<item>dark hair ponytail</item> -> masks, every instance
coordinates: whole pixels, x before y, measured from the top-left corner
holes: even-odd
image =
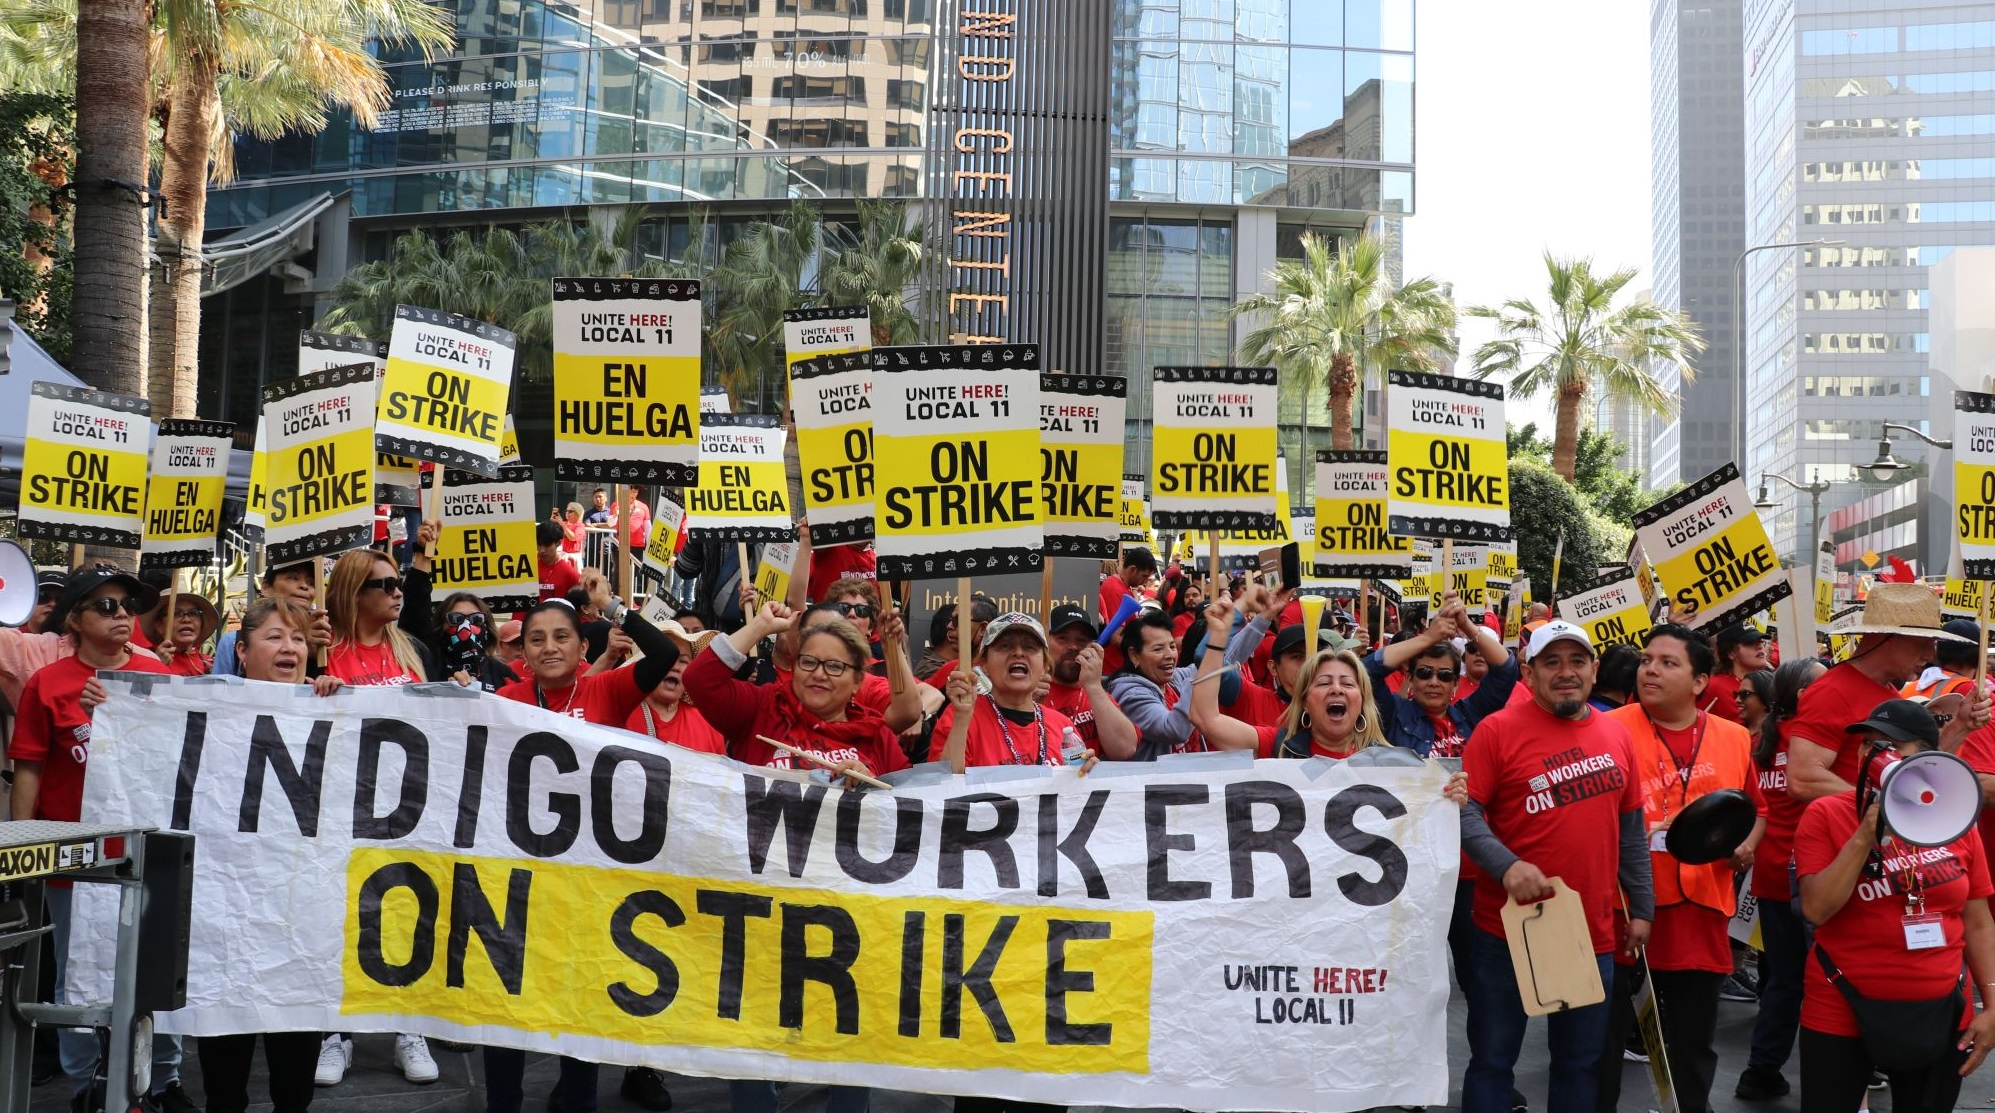
[[[1812,656],[1783,662],[1773,673],[1771,696],[1768,700],[1768,712],[1760,726],[1760,734],[1752,754],[1754,762],[1762,769],[1773,770],[1780,743],[1779,723],[1797,714],[1799,696],[1819,675],[1820,661]]]

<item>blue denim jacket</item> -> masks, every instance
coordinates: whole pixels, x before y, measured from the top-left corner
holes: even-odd
[[[1412,749],[1424,757],[1428,755],[1435,742],[1434,725],[1422,708],[1411,700],[1391,691],[1386,679],[1395,671],[1383,663],[1381,649],[1366,657],[1365,664],[1371,680],[1375,701],[1383,718],[1387,741],[1391,744]],[[1475,727],[1485,718],[1506,706],[1519,677],[1517,661],[1511,655],[1502,664],[1491,666],[1473,694],[1450,705],[1449,714],[1465,743]]]

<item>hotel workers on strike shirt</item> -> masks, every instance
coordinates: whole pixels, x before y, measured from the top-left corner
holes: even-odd
[[[1621,815],[1643,810],[1640,782],[1633,774],[1632,744],[1625,729],[1589,707],[1585,720],[1565,720],[1532,702],[1505,709],[1480,723],[1463,758],[1470,797],[1482,805],[1492,834],[1520,859],[1538,867],[1547,878],[1559,877],[1582,899],[1596,955],[1616,948],[1613,913],[1617,905]],[[1473,911],[1474,926],[1500,938],[1505,936],[1500,912],[1508,897],[1499,879],[1477,877]]]
[[[1963,908],[1968,899],[1984,899],[1995,892],[1983,860],[1984,850],[1979,831],[1973,830],[1944,847],[1917,848],[1896,840],[1883,848],[1883,878],[1860,877],[1843,909],[1815,929],[1815,939],[1861,996],[1883,1000],[1920,1000],[1947,996],[1962,973],[1964,953]],[[1815,800],[1807,806],[1792,843],[1798,878],[1820,873],[1829,867],[1858,826],[1855,793],[1844,793]],[[1801,1022],[1806,1028],[1832,1035],[1858,1037],[1855,1018],[1842,994],[1828,980],[1819,962],[1811,956],[1807,966]],[[1922,886],[1925,914],[1940,916],[1945,945],[1915,950],[1908,949],[1906,936],[1907,890]],[[1973,995],[1970,990],[1962,1027],[1972,1019]]]
[[[1786,792],[1791,739],[1799,737],[1821,746],[1838,748],[1831,771],[1847,783],[1854,784],[1860,772],[1862,745],[1844,728],[1865,720],[1880,703],[1899,697],[1896,690],[1878,683],[1847,663],[1833,666],[1800,694],[1795,715],[1779,724],[1781,745],[1772,771],[1763,771],[1761,786],[1767,802],[1767,830],[1757,851],[1753,879],[1754,897],[1786,901],[1792,897],[1787,876],[1793,838],[1808,802],[1792,799]]]
[[[78,821],[92,729],[91,715],[80,707],[81,691],[98,670],[72,655],[52,662],[32,674],[21,694],[14,734],[7,753],[15,761],[42,761],[42,775],[33,818],[69,822]],[[157,659],[134,652],[120,671],[160,673],[167,671]]]

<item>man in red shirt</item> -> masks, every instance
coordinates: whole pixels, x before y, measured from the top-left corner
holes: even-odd
[[[1098,631],[1080,606],[1064,605],[1053,608],[1050,615],[1051,682],[1042,704],[1066,714],[1089,749],[1105,759],[1126,760],[1134,756],[1140,740],[1136,729],[1106,690],[1103,678],[1103,650],[1095,641]]]
[[[1141,599],[1148,585],[1158,576],[1157,560],[1147,548],[1136,547],[1124,550],[1119,573],[1104,580],[1099,591],[1099,616],[1105,623],[1114,617],[1124,597],[1134,594]]]
[[[542,521],[536,525],[537,557],[539,580],[538,602],[545,602],[551,599],[566,599],[568,590],[580,585],[580,574],[575,566],[563,558],[560,550],[565,534],[560,524],[550,521]]]
[[[1698,702],[1700,709],[1733,722],[1739,721],[1739,711],[1735,696],[1743,677],[1755,671],[1768,669],[1768,643],[1763,633],[1747,625],[1737,624],[1720,631],[1716,639],[1718,665]]]
[[[1615,949],[1614,912],[1624,895],[1629,912],[1626,947],[1633,952],[1646,943],[1655,909],[1642,792],[1627,731],[1586,704],[1597,661],[1586,631],[1569,622],[1552,621],[1539,628],[1527,642],[1523,675],[1533,699],[1484,718],[1463,758],[1470,800],[1463,814],[1463,848],[1478,868],[1467,974],[1469,1062],[1463,1082],[1462,1113],[1509,1113],[1526,1020],[1501,917],[1505,903],[1539,901],[1555,894],[1541,862],[1582,902],[1603,984],[1611,981],[1611,951]],[[1606,1036],[1608,1009],[1602,1004],[1559,1011],[1546,1017],[1551,1064],[1547,1113],[1596,1113],[1597,1066]]]

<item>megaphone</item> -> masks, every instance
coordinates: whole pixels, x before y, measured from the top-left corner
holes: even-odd
[[[0,627],[21,627],[32,617],[38,600],[37,573],[30,556],[22,547],[11,541],[0,539]]]
[[[1960,838],[1975,825],[1982,806],[1981,788],[1975,772],[1964,760],[1950,753],[1929,750],[1903,759],[1883,769],[1878,793],[1880,834],[1886,832],[1911,845],[1925,847],[1944,846]]]

